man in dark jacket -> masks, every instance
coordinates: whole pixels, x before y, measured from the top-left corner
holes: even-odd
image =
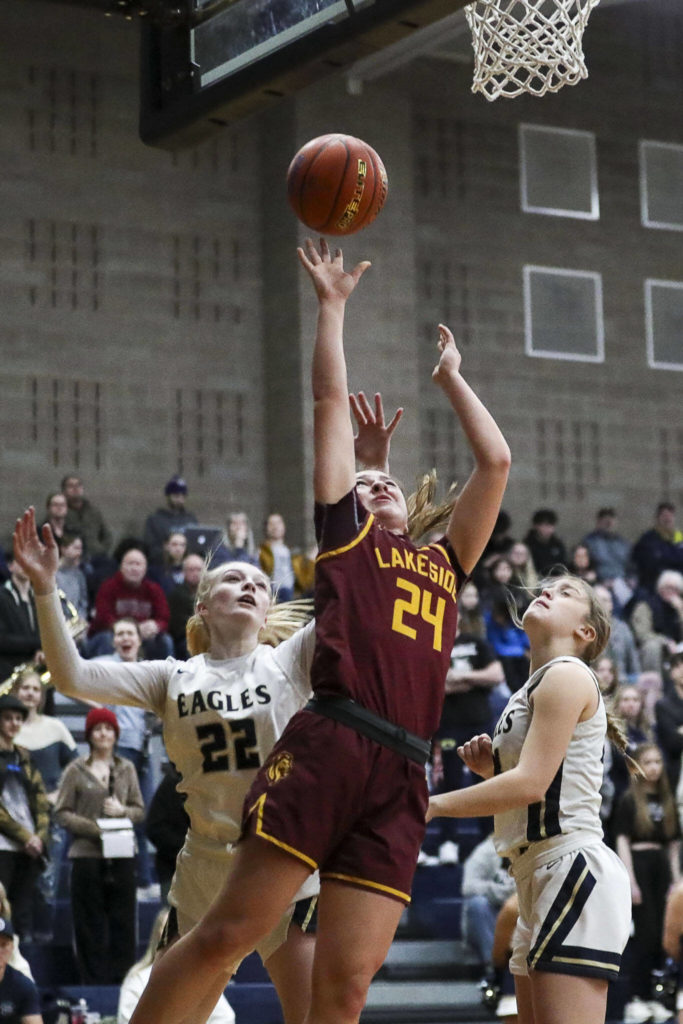
[[[148,517],[145,523],[143,539],[148,553],[150,564],[155,565],[163,565],[163,545],[172,532],[182,532],[186,526],[197,523],[197,517],[185,508],[188,489],[186,481],[178,475],[174,475],[165,486],[164,493],[166,497],[166,507],[158,509]]]
[[[672,569],[683,573],[683,533],[675,526],[675,506],[670,502],[661,502],[657,507],[654,527],[642,534],[633,547],[632,560],[636,566],[641,586],[654,593],[657,579],[663,570]]]
[[[556,567],[566,565],[567,557],[565,544],[556,534],[557,514],[551,509],[544,508],[536,511],[532,519],[532,525],[524,540],[530,551],[534,565],[539,577],[543,578],[552,572]]]

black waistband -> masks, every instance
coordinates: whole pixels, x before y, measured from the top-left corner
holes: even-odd
[[[306,704],[305,709],[333,719],[380,744],[393,750],[421,765],[425,765],[431,753],[431,743],[384,719],[350,699],[339,697],[327,697],[315,696]]]

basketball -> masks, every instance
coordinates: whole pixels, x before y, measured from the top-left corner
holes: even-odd
[[[366,227],[375,219],[384,204],[388,190],[388,179],[383,163],[375,150],[358,138],[341,134],[327,134],[309,141],[294,156],[287,173],[287,189],[289,202],[299,220],[316,233],[330,235],[350,235]]]

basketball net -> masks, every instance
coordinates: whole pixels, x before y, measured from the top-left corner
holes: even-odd
[[[524,92],[539,96],[557,91],[566,84],[574,84],[587,76],[582,47],[582,37],[590,13],[600,0],[475,0],[464,9],[472,35],[475,62],[472,91],[482,93],[490,102],[501,96],[512,98]]]

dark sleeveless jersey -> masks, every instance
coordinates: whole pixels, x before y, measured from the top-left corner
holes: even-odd
[[[406,534],[395,534],[385,529],[363,508],[354,489],[335,505],[316,506],[316,526],[320,550],[316,563],[315,591],[316,647],[311,672],[312,688],[318,695],[339,695],[351,698],[378,714],[427,740],[439,726],[446,676],[455,635],[457,615],[456,597],[466,578],[447,539],[418,548]]]

